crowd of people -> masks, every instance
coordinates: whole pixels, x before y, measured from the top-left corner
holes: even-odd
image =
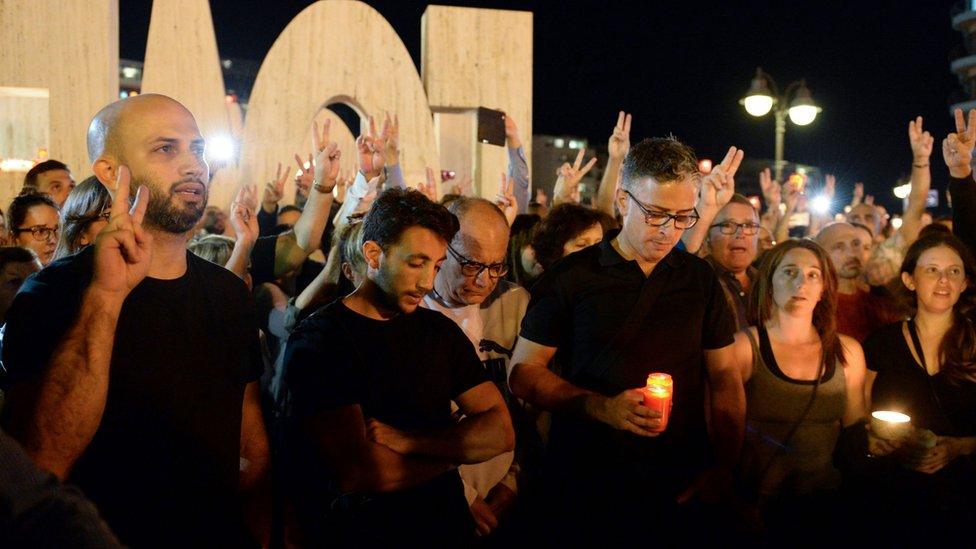
[[[801,180],[775,181],[768,169],[760,174],[761,207],[735,190],[743,152],[734,147],[706,174],[691,147],[673,137],[630,141],[631,116],[621,111],[608,141],[609,158],[597,193],[583,204],[579,182],[594,165],[583,152],[559,168],[552,198],[532,187],[516,121],[505,117],[509,164],[493,200],[473,196],[468,182],[439,181],[429,168],[424,182],[408,187],[399,164],[399,120],[370,121],[352,151],[339,151],[326,125],[312,127],[313,152],[296,155],[297,173],[282,164],[262,189],[243,184],[228,211],[208,204],[210,177],[203,140],[191,112],[171,98],[146,93],[107,105],[92,120],[87,137],[91,177],[76,185],[68,166],[53,159],[34,165],[6,213],[0,250],[2,346],[0,381],[0,546],[134,547],[501,546],[584,546],[652,540],[668,544],[848,542],[862,535],[891,542],[961,536],[976,513],[976,291],[976,185],[971,166],[976,136],[976,113],[955,112],[956,130],[942,141],[953,216],[933,221],[926,211],[935,141],[919,117],[908,124],[912,189],[898,228],[858,185],[841,221],[809,210]],[[669,379],[667,404],[654,404],[651,380]],[[296,187],[295,204],[281,203],[291,177]],[[833,196],[837,183],[827,175],[823,191]]]

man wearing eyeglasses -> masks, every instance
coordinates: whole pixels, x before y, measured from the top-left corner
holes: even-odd
[[[740,194],[734,194],[729,201],[718,213],[710,226],[707,235],[710,254],[705,258],[714,268],[722,285],[728,305],[735,316],[737,329],[741,329],[749,325],[748,318],[748,300],[752,281],[758,271],[752,265],[758,253],[759,234],[760,226],[758,213],[747,198]]]
[[[571,255],[550,268],[537,283],[514,352],[509,380],[514,395],[553,414],[542,474],[542,495],[538,513],[541,530],[555,533],[563,542],[582,545],[668,539],[679,532],[686,543],[715,530],[693,526],[703,518],[694,512],[696,495],[703,500],[729,490],[731,471],[739,456],[744,426],[745,396],[731,353],[735,325],[714,272],[706,261],[674,247],[684,232],[699,222],[696,207],[699,187],[730,188],[743,154],[733,147],[722,162],[701,182],[693,150],[673,138],[654,138],[637,143],[625,157],[616,201],[623,216],[622,229],[607,233],[601,243]],[[670,373],[673,380],[673,405],[663,433],[661,415],[645,406],[643,388],[650,372]]]
[[[509,226],[504,214],[494,203],[480,198],[463,197],[452,202],[448,208],[459,219],[460,229],[448,246],[447,257],[435,279],[434,288],[424,297],[423,306],[444,314],[459,326],[471,342],[489,377],[498,387],[505,399],[514,421],[518,424],[520,408],[514,403],[506,381],[508,364],[529,299],[529,292],[503,278],[508,270],[506,259],[509,237]],[[465,494],[478,531],[482,535],[489,535],[514,504],[517,490],[516,477],[520,469],[514,463],[514,451],[509,451],[483,463],[461,466],[459,470],[465,489]]]

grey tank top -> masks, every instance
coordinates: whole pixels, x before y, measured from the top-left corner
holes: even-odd
[[[841,428],[846,405],[846,383],[843,365],[838,361],[827,366],[818,388],[815,401],[789,441],[785,440],[810,401],[815,382],[789,379],[776,364],[765,328],[760,325],[758,343],[751,330],[747,331],[753,348],[753,364],[752,375],[745,387],[747,401],[746,424],[746,450],[744,454],[743,471],[746,482],[761,500],[807,494],[818,491],[836,489],[840,484],[840,475],[832,463],[832,456]]]

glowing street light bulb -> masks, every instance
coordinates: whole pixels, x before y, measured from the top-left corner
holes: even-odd
[[[893,189],[893,192],[896,197],[900,199],[904,199],[908,197],[911,191],[911,183],[906,183],[906,184],[898,186]]]
[[[815,212],[820,214],[824,214],[828,212],[831,204],[831,202],[829,198],[823,195],[818,195],[811,200],[810,205],[811,210]]]
[[[206,154],[208,159],[219,162],[228,162],[235,158],[237,150],[236,142],[231,137],[224,135],[220,135],[210,138],[207,143]]]
[[[892,226],[895,230],[900,229],[903,223],[903,219],[900,217],[896,216],[891,219],[891,222]]]
[[[809,105],[803,105],[799,106],[791,107],[788,112],[791,121],[797,125],[804,126],[813,122],[819,112],[819,108]]]
[[[774,101],[772,97],[767,95],[754,95],[743,98],[743,104],[746,110],[751,116],[759,117],[768,113],[772,108]]]

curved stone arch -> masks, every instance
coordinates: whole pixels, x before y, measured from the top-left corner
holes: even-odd
[[[277,39],[263,62],[251,94],[242,147],[242,181],[261,181],[274,171],[277,162],[293,158],[294,152],[300,149],[309,124],[325,103],[320,98],[344,97],[357,106],[360,113],[380,118],[385,112],[397,113],[400,121],[401,164],[407,181],[423,181],[425,167],[430,166],[437,173],[440,169],[432,116],[419,74],[398,34],[376,10],[361,2],[346,0],[332,0],[313,3],[293,19]],[[342,150],[345,158],[354,157],[355,152]]]

